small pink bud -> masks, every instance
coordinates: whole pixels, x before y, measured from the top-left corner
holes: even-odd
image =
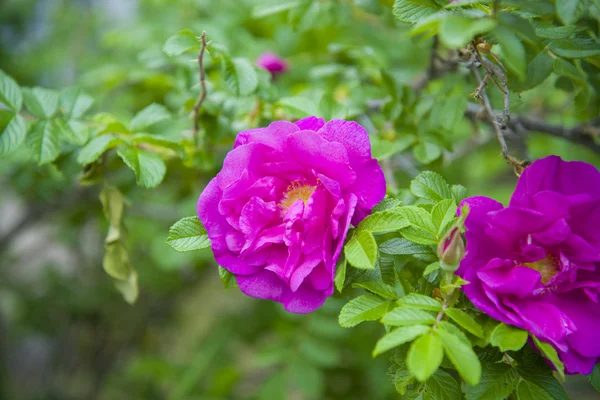
[[[465,244],[459,229],[458,227],[454,227],[445,235],[439,243],[437,249],[438,256],[440,259],[441,268],[446,271],[453,272],[457,270],[460,263],[465,254]]]
[[[257,60],[256,63],[257,66],[270,72],[273,78],[285,72],[289,69],[289,65],[284,59],[280,57],[276,54],[271,52],[266,52],[261,54]]]

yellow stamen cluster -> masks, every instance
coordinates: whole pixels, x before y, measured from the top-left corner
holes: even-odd
[[[550,255],[545,258],[541,260],[531,263],[524,263],[524,265],[537,271],[541,274],[542,278],[541,280],[544,285],[547,285],[554,277],[559,271],[559,263],[556,257]]]
[[[308,200],[313,193],[317,187],[303,184],[295,180],[287,189],[286,193],[284,193],[284,197],[281,202],[280,206],[285,213],[296,201],[300,199],[306,204]]]

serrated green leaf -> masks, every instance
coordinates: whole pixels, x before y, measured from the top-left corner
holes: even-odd
[[[227,85],[233,92],[237,96],[247,96],[254,92],[258,86],[258,75],[252,63],[247,58],[223,58],[223,63],[224,77]]]
[[[587,4],[587,0],[556,0],[556,11],[558,16],[562,21],[566,25],[570,25],[575,23],[582,17],[585,12]]]
[[[401,205],[403,201],[390,197],[386,197],[382,200],[379,203],[373,207],[372,211],[373,213],[377,212],[381,212],[390,209],[394,208]]]
[[[561,58],[556,58],[554,61],[553,68],[554,72],[560,75],[565,76],[572,79],[577,82],[585,82],[587,78],[584,72],[572,64],[572,63]]]
[[[521,81],[525,80],[527,67],[526,51],[520,39],[508,28],[504,26],[498,26],[493,32],[495,37],[502,49],[502,60],[508,69],[509,69],[518,76]]]
[[[480,383],[475,386],[467,386],[466,391],[466,400],[505,400],[515,389],[519,381],[519,376],[516,370],[510,365],[502,363],[489,363],[483,365],[482,373]]]
[[[427,324],[434,324],[436,320],[435,316],[429,312],[415,308],[405,307],[398,307],[384,315],[382,319],[382,323],[393,326],[402,326],[420,324],[422,325]]]
[[[342,292],[345,285],[347,265],[347,262],[344,254],[341,254],[336,263],[336,268],[334,280],[335,286],[338,292]]]
[[[438,368],[442,362],[444,353],[441,341],[437,335],[429,334],[420,337],[411,344],[406,361],[409,369],[419,381],[424,382],[431,377]]]
[[[364,282],[352,283],[353,287],[361,288],[378,295],[387,299],[397,299],[398,295],[394,287],[387,284],[382,281],[368,281]]]
[[[202,249],[210,247],[210,242],[206,230],[203,226],[197,216],[183,218],[174,224],[169,230],[167,242],[173,249],[179,252],[184,252]]]
[[[536,346],[547,360],[551,362],[561,377],[564,379],[564,364],[560,360],[556,351],[549,343],[542,342],[537,338],[531,334],[531,336]]]
[[[393,7],[393,15],[399,20],[408,23],[416,23],[427,17],[428,17],[436,13],[441,9],[434,0],[396,0]]]
[[[107,150],[115,147],[123,143],[121,139],[112,135],[102,135],[94,137],[86,146],[84,146],[81,150],[77,158],[77,162],[82,165],[86,165],[91,163],[95,161]]]
[[[566,26],[540,27],[536,28],[536,35],[542,38],[551,39],[566,39],[571,37],[580,32],[587,30],[587,28],[579,26],[571,25]]]
[[[406,228],[401,231],[402,236],[406,239],[413,242],[424,245],[437,245],[436,229],[432,221],[431,215],[427,211],[422,208],[413,206],[396,207],[395,212],[410,222],[411,226]]]
[[[135,115],[131,121],[130,125],[131,131],[136,132],[141,132],[145,131],[152,126],[171,118],[171,116],[167,109],[163,106],[159,104],[153,103],[140,111]]]
[[[89,135],[89,130],[87,126],[83,123],[79,121],[74,120],[66,121],[60,119],[56,119],[55,122],[60,132],[60,137],[70,143],[78,145],[84,145],[88,141]]]
[[[22,105],[22,95],[21,90],[19,86],[14,79],[6,74],[0,70],[0,103],[7,107],[9,109],[16,113],[20,112]]]
[[[399,230],[411,225],[402,215],[397,213],[397,208],[375,213],[368,216],[359,224],[358,229],[363,229],[375,234],[399,231]]]
[[[200,51],[200,45],[199,41],[194,33],[190,29],[185,29],[172,36],[168,38],[163,47],[163,51],[170,57],[180,55],[188,51]]]
[[[76,87],[72,87],[64,90],[60,93],[59,104],[61,112],[67,120],[80,118],[90,109],[94,102],[94,99],[90,96],[83,93],[81,89]]]
[[[374,357],[393,348],[412,341],[422,335],[431,331],[431,327],[423,325],[415,325],[413,326],[408,326],[400,327],[382,337],[377,343],[373,352]]]
[[[391,255],[403,255],[426,254],[433,254],[431,247],[418,244],[416,244],[406,239],[400,238],[393,238],[380,245],[379,250],[383,253]]]
[[[600,392],[600,364],[596,364],[592,372],[587,377],[589,381],[596,391]]]
[[[288,112],[294,116],[300,118],[310,116],[317,115],[318,112],[316,103],[311,99],[301,96],[295,96],[293,97],[286,97],[279,100],[279,104]]]
[[[464,329],[470,333],[480,338],[483,338],[483,330],[481,326],[467,313],[461,310],[452,308],[445,309],[445,314],[456,323]]]
[[[29,111],[35,116],[42,119],[48,119],[55,115],[58,109],[59,97],[58,93],[53,90],[37,87],[33,88],[23,88],[22,93],[24,102]]]
[[[389,302],[374,295],[363,295],[353,299],[342,307],[338,319],[340,326],[347,328],[355,326],[360,323],[366,321],[372,321],[377,320],[385,314],[389,306]]]
[[[55,160],[60,153],[60,136],[59,131],[54,121],[44,120],[40,120],[34,124],[26,138],[26,142],[32,154],[35,161],[40,165],[49,163]]]
[[[18,148],[24,140],[27,132],[27,125],[24,119],[19,115],[8,112],[4,113],[0,110],[0,156],[11,152]]]
[[[562,385],[553,377],[552,372],[548,367],[543,370],[532,368],[524,368],[518,365],[517,370],[522,379],[537,386],[543,391],[547,393],[554,400],[568,400],[568,396]]]
[[[238,287],[235,279],[235,275],[224,268],[220,266],[218,266],[218,273],[222,283],[225,289],[235,288]]]
[[[357,230],[352,236],[350,240],[344,245],[344,252],[347,260],[353,267],[361,269],[373,269],[375,265],[375,261],[377,256],[377,244],[374,237],[370,232],[362,230]]]
[[[402,306],[433,311],[437,312],[442,311],[442,305],[437,301],[431,297],[416,293],[410,293],[407,295],[402,297],[398,300],[398,304]]]
[[[423,272],[423,276],[424,276],[428,275],[434,272],[439,270],[441,266],[440,267],[440,262],[435,262],[428,265]]]
[[[492,332],[490,341],[493,346],[499,347],[501,351],[518,351],[524,346],[527,340],[528,334],[527,332],[516,327],[501,323]]]
[[[446,355],[455,367],[463,379],[469,384],[474,386],[479,383],[481,376],[481,364],[475,352],[474,352],[471,344],[461,331],[452,325],[446,322],[442,321],[439,326],[435,331],[440,337]]]
[[[453,49],[458,49],[464,47],[474,39],[478,35],[489,32],[497,26],[497,21],[490,18],[485,18],[473,19],[454,14],[448,14],[441,21],[439,31],[439,36],[442,43],[447,47]]]
[[[413,148],[413,155],[417,161],[423,164],[428,164],[436,160],[441,156],[442,152],[442,148],[438,145],[434,143],[428,142],[418,142]]]
[[[431,171],[426,171],[421,173],[411,181],[410,189],[413,194],[418,197],[436,203],[446,199],[453,199],[453,194],[450,187],[441,175]]]
[[[435,205],[431,211],[431,215],[432,221],[436,229],[436,233],[438,237],[442,237],[456,218],[457,205],[453,199],[444,199]]]
[[[125,163],[135,174],[137,184],[143,187],[150,188],[158,186],[162,181],[166,172],[166,166],[163,160],[157,154],[147,151],[138,149],[134,147],[127,146],[120,148],[117,152],[119,156]]]
[[[429,394],[436,400],[459,400],[462,398],[462,394],[459,383],[450,375],[445,371],[438,369],[425,384],[425,391]]]
[[[518,400],[555,400],[555,398],[546,391],[537,385],[526,380],[522,380],[519,384],[516,391],[516,395]]]
[[[451,188],[452,194],[457,203],[459,203],[467,197],[467,190],[464,186],[460,185],[452,185]]]
[[[553,40],[548,46],[553,53],[565,58],[586,58],[596,56],[600,54],[600,47],[596,41],[592,39],[572,38],[574,39]]]

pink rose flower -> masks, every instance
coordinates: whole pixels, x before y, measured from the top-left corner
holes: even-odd
[[[589,374],[600,359],[600,261],[600,173],[591,165],[581,162],[566,162],[554,155],[535,162],[523,171],[508,207],[486,197],[474,197],[463,200],[471,207],[466,222],[467,253],[456,273],[471,283],[463,287],[465,294],[477,307],[493,318],[526,330],[555,348],[568,373]]]
[[[223,267],[235,275],[240,290],[249,296],[281,302],[288,312],[307,313],[319,308],[332,293],[336,261],[340,255],[349,226],[358,224],[385,195],[386,185],[382,171],[377,161],[371,157],[370,143],[366,130],[355,122],[334,120],[327,123],[321,118],[309,117],[294,123],[279,120],[268,126],[238,133],[233,149],[225,158],[222,169],[209,183],[199,198],[197,212],[208,233],[216,261]]]
[[[274,53],[270,52],[266,52],[261,54],[257,60],[256,63],[257,66],[270,72],[273,78],[285,72],[289,69],[289,65],[285,60]]]

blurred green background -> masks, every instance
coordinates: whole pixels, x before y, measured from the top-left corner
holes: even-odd
[[[80,187],[76,182],[81,171],[70,155],[62,156],[56,163],[37,168],[18,152],[0,165],[0,399],[90,399],[262,399],[389,399],[400,398],[386,376],[387,356],[371,359],[373,345],[383,332],[380,324],[364,324],[348,330],[337,325],[338,310],[354,293],[333,296],[318,312],[304,316],[286,314],[279,304],[247,298],[234,289],[224,290],[210,251],[178,254],[164,243],[169,226],[179,218],[195,214],[195,202],[207,181],[219,170],[219,163],[237,131],[246,128],[254,103],[246,99],[228,99],[210,83],[219,79],[217,70],[208,66],[209,95],[206,106],[220,109],[208,123],[222,148],[204,168],[191,168],[176,160],[171,162],[164,184],[152,191],[137,187],[129,170],[115,176],[130,203],[126,219],[132,259],[140,277],[140,297],[134,306],[126,304],[102,269],[103,243],[106,227],[96,187]],[[390,0],[305,1],[300,11],[261,13],[263,3],[247,0],[4,0],[0,5],[0,68],[24,86],[38,85],[60,89],[77,83],[96,99],[93,111],[128,117],[154,101],[171,108],[190,99],[189,89],[197,75],[193,57],[171,60],[160,50],[168,37],[185,28],[207,33],[210,40],[226,47],[232,55],[254,59],[264,51],[275,51],[289,61],[292,69],[273,84],[279,96],[328,92],[352,110],[382,97],[378,81],[380,68],[389,72],[401,86],[408,87],[429,68],[431,41],[407,37],[406,28],[392,18]],[[502,158],[491,134],[482,131],[475,144],[469,141],[474,129],[465,118],[449,134],[441,157],[425,166],[405,152],[391,159],[398,188],[403,189],[419,170],[434,169],[452,183],[467,186],[471,195],[488,195],[506,203],[517,179]],[[514,98],[513,111],[562,123],[576,122],[579,117],[572,94],[556,88],[553,75],[536,89]],[[550,154],[600,164],[598,156],[587,149],[533,133],[527,139],[527,151],[532,159]],[[429,84],[421,95],[433,98],[450,89],[469,94],[476,86],[459,71]],[[389,140],[400,138],[414,128],[388,125],[376,116],[366,117],[355,117],[373,133]],[[583,377],[566,382],[572,398],[596,398]],[[166,135],[177,135],[192,123],[182,114],[180,119],[162,127]],[[259,124],[270,120],[262,115]]]

